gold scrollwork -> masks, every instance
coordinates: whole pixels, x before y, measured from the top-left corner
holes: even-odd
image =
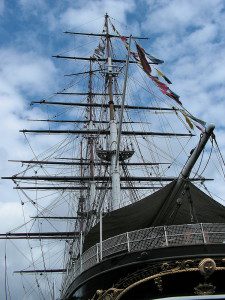
[[[215,291],[216,287],[210,283],[202,283],[200,284],[194,288],[194,290],[195,294],[200,295],[211,295],[215,293]]]
[[[194,263],[194,261],[189,259],[190,260],[186,260],[182,263],[184,268],[187,269],[185,268],[189,268],[193,267]]]
[[[163,291],[162,278],[161,277],[156,277],[155,279],[154,277],[154,282],[157,287],[160,293],[161,292]]]
[[[198,267],[201,274],[207,278],[216,270],[216,263],[213,259],[209,258],[206,258],[202,259],[199,263]]]

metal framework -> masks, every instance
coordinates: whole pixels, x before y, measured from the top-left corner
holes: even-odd
[[[86,270],[106,259],[116,254],[122,254],[132,252],[161,248],[198,245],[213,244],[225,244],[225,224],[219,223],[197,223],[193,224],[176,225],[153,227],[147,228],[124,233],[107,239],[96,244],[86,251],[76,260],[72,257],[66,273],[65,280],[63,286],[63,293],[65,293],[67,289],[76,277]]]

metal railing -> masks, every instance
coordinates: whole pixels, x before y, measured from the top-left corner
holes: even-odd
[[[63,286],[63,295],[69,286],[78,275],[105,259],[116,254],[127,252],[132,252],[141,251],[159,248],[183,246],[207,244],[225,244],[225,224],[215,223],[199,223],[197,224],[192,224],[176,225],[153,227],[127,232],[104,240],[101,245],[98,243],[90,248],[81,255],[81,257],[74,262],[71,260],[70,268],[68,269]]]

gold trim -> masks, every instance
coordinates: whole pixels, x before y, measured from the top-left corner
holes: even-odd
[[[158,273],[144,278],[137,281],[130,285],[121,292],[114,300],[119,300],[128,292],[139,285],[151,280],[157,281],[160,277],[162,282],[162,277],[166,275],[182,273],[189,272],[199,272],[206,278],[207,278],[215,271],[220,271],[225,270],[225,267],[218,267],[213,259],[209,258],[206,258],[199,261],[199,259],[194,261],[195,260],[191,260],[177,261],[176,262],[177,267],[175,267],[171,269],[169,269],[169,263],[165,262],[161,265],[161,269],[167,269]],[[161,286],[157,288],[159,288],[161,291],[162,287]],[[192,265],[196,265],[195,267]]]

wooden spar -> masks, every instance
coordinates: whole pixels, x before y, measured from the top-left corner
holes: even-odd
[[[109,96],[109,94],[105,93],[96,93],[92,92],[94,93],[90,92],[84,93],[79,92],[81,93],[77,92],[58,92],[54,94],[61,95],[67,95],[80,96],[85,95],[90,96],[88,95],[97,96]],[[120,93],[116,93],[112,95],[118,96],[122,96],[122,94]]]
[[[34,232],[26,232],[24,233],[12,233],[0,234],[0,239],[74,239],[74,238],[79,236],[79,232]]]
[[[39,186],[23,187],[17,186],[12,189],[23,190],[44,190],[42,191],[51,190],[85,190],[89,189],[89,187],[81,186],[59,186]],[[160,189],[163,187],[161,186],[140,186],[130,187],[121,186],[121,189],[124,190],[133,190],[131,189],[144,190]],[[97,186],[96,189],[99,190],[104,190],[107,188],[108,191],[109,189],[110,191],[111,187],[101,186]]]
[[[107,59],[103,58],[87,57],[68,56],[57,55],[53,55],[52,57],[57,58],[67,59],[78,60],[91,61],[96,62],[94,61],[99,62],[107,62]],[[126,61],[127,60],[119,59],[112,59],[112,62],[119,63],[125,63]],[[138,62],[136,61],[131,60],[130,62],[129,60],[129,63],[133,63],[135,64]]]
[[[46,119],[39,119],[31,120],[33,119],[29,119],[26,121],[39,122],[45,122],[66,123],[83,123],[85,124],[89,123],[89,120],[62,120]],[[106,121],[93,121],[93,123],[100,124],[108,124],[108,122]],[[134,122],[130,122],[128,123],[132,123]]]
[[[43,100],[41,101],[32,101],[31,104],[36,104],[53,105],[72,106],[88,107],[103,108],[108,108],[109,106],[109,104],[91,103],[93,104],[87,103],[75,102],[71,102],[49,101]],[[124,105],[124,109],[144,110],[148,110],[161,111],[161,112],[166,111],[175,112],[179,110],[175,108],[154,107],[149,106],[145,106],[133,105],[135,106],[129,105]],[[121,107],[121,105],[114,104],[114,108],[116,109],[120,109]]]
[[[129,61],[130,51],[131,41],[131,37],[130,35],[129,40],[128,49],[126,65],[125,70],[125,75],[123,87],[122,103],[121,106],[119,122],[118,135],[118,139],[116,153],[116,164],[117,164],[119,157],[120,149],[121,135],[122,129],[123,117],[125,101],[126,93],[127,80],[128,76]]]
[[[34,270],[23,270],[15,271],[12,273],[19,274],[33,274],[42,273],[40,274],[45,273],[65,273],[66,271],[66,269],[38,269]]]
[[[79,35],[92,36],[105,37],[108,35],[101,33],[102,34],[96,33],[98,34],[92,33],[84,33],[76,32],[66,31],[64,33],[66,34]],[[147,40],[150,38],[146,37],[137,37],[135,36],[132,38],[137,39],[143,40]],[[121,38],[121,36],[112,34],[108,34],[109,37],[112,38]],[[128,36],[122,36],[128,38],[130,37]]]
[[[61,217],[45,216],[35,216],[33,217],[29,217],[32,219],[51,219],[55,220],[53,219],[58,220],[76,220],[80,218],[79,216],[73,217],[67,217],[63,216],[63,218],[61,215]]]
[[[13,187],[13,189],[20,190],[40,190],[44,191],[49,190],[75,190],[73,191],[80,190],[88,190],[89,188],[90,187],[80,186],[15,186],[17,187]],[[121,186],[121,190],[149,190],[160,189],[163,187],[161,186]],[[195,181],[195,182],[200,181],[200,182],[205,181],[211,181],[214,179],[204,178],[193,178],[189,179],[190,182]],[[96,190],[111,190],[111,187],[101,186],[96,186]]]
[[[90,197],[94,202],[95,193],[94,191],[95,187],[95,183],[93,182],[94,174],[94,143],[93,138],[88,137],[88,143],[90,150],[90,158],[89,156],[90,162],[90,167],[89,165],[90,171],[90,175],[92,178],[90,185],[92,185],[91,193]],[[89,88],[88,103],[91,104],[93,103],[93,98],[92,87],[93,83],[92,72],[92,63],[90,60],[90,70],[88,88]],[[93,108],[91,105],[89,108],[89,128],[92,129],[93,129]]]
[[[69,161],[71,162],[65,161],[67,162],[59,161],[49,161],[27,160],[9,160],[9,162],[19,162],[25,164],[34,164],[53,165],[89,165],[89,161],[87,162],[79,162]],[[164,162],[160,163],[156,162],[157,163],[145,163],[139,162],[141,163],[135,162],[133,163],[127,162],[126,165],[131,166],[151,166],[158,165],[171,164],[169,163]],[[95,166],[99,165],[103,165],[107,166],[111,164],[108,162],[99,162],[95,161],[93,162]],[[66,159],[68,158],[64,158],[62,159]],[[72,161],[72,158],[71,159]]]
[[[25,130],[21,130],[18,132],[27,133],[47,134],[88,134],[86,135],[90,134],[103,135],[101,134],[109,135],[111,131],[107,130],[98,129],[88,130],[41,130],[29,130],[23,129]],[[194,136],[193,134],[189,133],[190,134],[180,133],[174,133],[152,132],[132,131],[121,131],[121,134],[124,135],[128,135],[133,136],[131,135],[142,136],[161,136],[178,137],[176,136],[183,137],[189,137]]]
[[[67,182],[80,181],[88,181],[92,180],[99,181],[109,181],[111,177],[101,176],[93,176],[95,177],[89,176],[11,176],[9,177],[3,177],[0,179],[24,180],[45,181],[63,181]],[[156,181],[162,182],[160,181],[172,181],[178,178],[176,177],[154,177],[130,176],[124,177],[126,176],[121,176],[121,181],[145,181],[149,182]],[[195,177],[190,179],[191,181],[212,180],[214,179],[199,178],[195,178]]]
[[[110,155],[110,159],[111,165],[110,165],[111,187],[112,185],[111,197],[109,205],[109,210],[113,210],[113,207],[120,203],[121,198],[120,179],[120,173],[119,162],[120,161],[116,162],[116,152],[118,141],[117,121],[115,117],[114,95],[113,94],[113,77],[117,75],[114,71],[112,46],[109,31],[108,20],[109,16],[106,12],[105,18],[106,40],[106,49],[107,67],[106,80],[108,83],[109,103],[108,101],[109,107],[109,139],[110,147],[109,145]],[[126,59],[126,64],[128,63]]]
[[[85,199],[83,195],[83,191],[84,190],[80,189],[78,205],[76,213],[78,214],[79,213],[81,217],[79,220],[79,229],[80,233],[79,238],[82,238],[82,234],[84,227],[83,229],[84,221],[83,215],[84,209],[84,204]],[[81,140],[80,143],[80,161],[83,162],[83,140]],[[80,165],[80,177],[83,177],[83,172],[84,170],[83,165]],[[81,239],[80,240],[81,242]]]
[[[89,120],[63,120],[47,119],[29,119],[26,121],[39,122],[44,122],[67,123],[84,123],[86,124],[90,122]],[[124,121],[123,124],[151,124],[150,122],[128,121]],[[93,124],[108,124],[108,122],[106,121],[102,121],[92,120]]]
[[[90,71],[85,71],[83,72],[74,73],[68,74],[63,75],[65,76],[74,76],[86,74],[90,74]],[[92,70],[91,73],[99,72],[100,71],[104,71],[101,69],[94,69],[96,70]]]
[[[96,177],[88,176],[11,176],[9,177],[2,177],[1,179],[23,180],[27,180],[54,181],[67,181],[65,182],[72,181],[88,181],[94,179],[92,180],[101,181],[109,181],[111,177],[101,176],[94,176]],[[168,181],[172,181],[176,179],[178,177],[154,177],[130,176],[124,177],[126,176],[121,176],[121,181]],[[195,177],[190,180],[194,181],[205,180],[205,178],[197,178]]]

